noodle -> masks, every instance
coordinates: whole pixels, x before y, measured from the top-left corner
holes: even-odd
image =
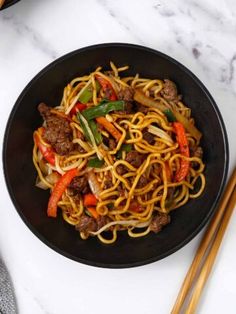
[[[200,197],[204,190],[206,183],[204,172],[205,165],[202,160],[202,151],[199,145],[199,130],[196,138],[196,129],[191,111],[180,99],[178,95],[174,98],[167,95],[166,83],[172,86],[172,92],[175,91],[173,82],[166,80],[142,78],[139,74],[133,77],[125,77],[124,73],[129,66],[116,67],[111,61],[111,71],[103,71],[100,67],[90,74],[75,78],[64,88],[62,99],[59,106],[55,107],[48,116],[42,114],[45,120],[43,126],[34,133],[33,161],[38,175],[37,182],[46,189],[51,189],[51,199],[55,196],[53,191],[59,188],[63,179],[73,168],[78,170],[77,175],[70,180],[56,205],[61,209],[63,219],[78,230],[82,239],[86,239],[90,236],[96,236],[102,243],[109,244],[116,242],[119,231],[125,230],[129,236],[133,238],[145,236],[151,232],[158,232],[170,221],[169,213],[185,204],[192,199]],[[50,114],[51,119],[56,116],[61,121],[67,120],[70,145],[75,148],[65,153],[58,153],[57,148],[48,135],[50,128],[47,118]],[[130,111],[126,108],[133,99],[137,90],[145,97],[144,101],[140,100]],[[94,114],[93,108],[99,108],[105,112],[89,119],[89,114]],[[60,181],[50,182],[48,175],[56,172]],[[149,98],[152,105],[155,101],[156,106],[150,106],[148,102]],[[127,95],[131,95],[131,100],[127,100]],[[195,133],[191,131],[191,125],[195,129]],[[113,108],[121,106],[122,110]],[[178,120],[180,114],[184,119]],[[189,122],[185,128],[184,121]],[[177,117],[169,117],[175,113]]]

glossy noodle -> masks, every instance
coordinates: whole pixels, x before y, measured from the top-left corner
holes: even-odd
[[[182,101],[175,84],[169,80],[143,78],[140,74],[130,78],[124,74],[128,66],[117,68],[112,62],[110,71],[103,71],[100,67],[90,74],[75,78],[65,87],[60,105],[52,108],[40,103],[38,108],[44,120],[42,127],[34,132],[33,161],[38,174],[36,185],[41,188],[51,190],[47,213],[51,217],[56,217],[60,207],[64,220],[74,226],[79,232],[82,239],[86,239],[90,236],[96,236],[101,242],[109,244],[116,241],[120,231],[125,231],[131,237],[142,237],[152,232],[159,233],[170,221],[170,212],[180,207],[201,195],[205,187],[204,164],[202,160],[203,153],[200,144],[201,134],[195,125],[190,109]]]

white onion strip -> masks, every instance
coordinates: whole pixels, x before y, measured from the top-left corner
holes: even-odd
[[[148,132],[149,132],[167,141],[171,144],[173,144],[173,140],[172,139],[166,132],[159,128],[152,125],[151,124],[148,128]]]
[[[138,228],[143,228],[149,225],[150,224],[150,220],[146,222],[141,223],[140,224],[138,220],[133,220],[125,221],[121,220],[119,221],[113,221],[108,223],[98,230],[99,231],[94,232],[90,231],[91,234],[96,235],[100,234],[101,233],[110,227],[116,225],[131,225]]]

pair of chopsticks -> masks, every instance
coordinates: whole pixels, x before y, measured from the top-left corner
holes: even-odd
[[[195,313],[196,308],[205,284],[208,278],[214,263],[216,256],[224,235],[225,231],[227,227],[235,205],[236,203],[236,169],[235,169],[228,183],[218,209],[210,223],[205,233],[191,265],[186,276],[179,293],[173,308],[170,314],[179,314],[183,308],[186,298],[189,297],[190,292],[192,289],[192,293],[189,299],[189,302],[184,311],[185,314],[191,314]]]

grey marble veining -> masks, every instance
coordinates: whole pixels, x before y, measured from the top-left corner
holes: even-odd
[[[58,56],[57,52],[54,49],[51,44],[43,38],[43,34],[41,34],[35,30],[30,26],[24,23],[25,22],[21,19],[20,19],[12,14],[7,12],[3,12],[1,18],[2,22],[4,23],[9,27],[13,28],[13,29],[17,35],[21,37],[22,36],[28,40],[34,48],[39,50],[44,54],[46,54],[49,58],[53,60],[57,58]]]

